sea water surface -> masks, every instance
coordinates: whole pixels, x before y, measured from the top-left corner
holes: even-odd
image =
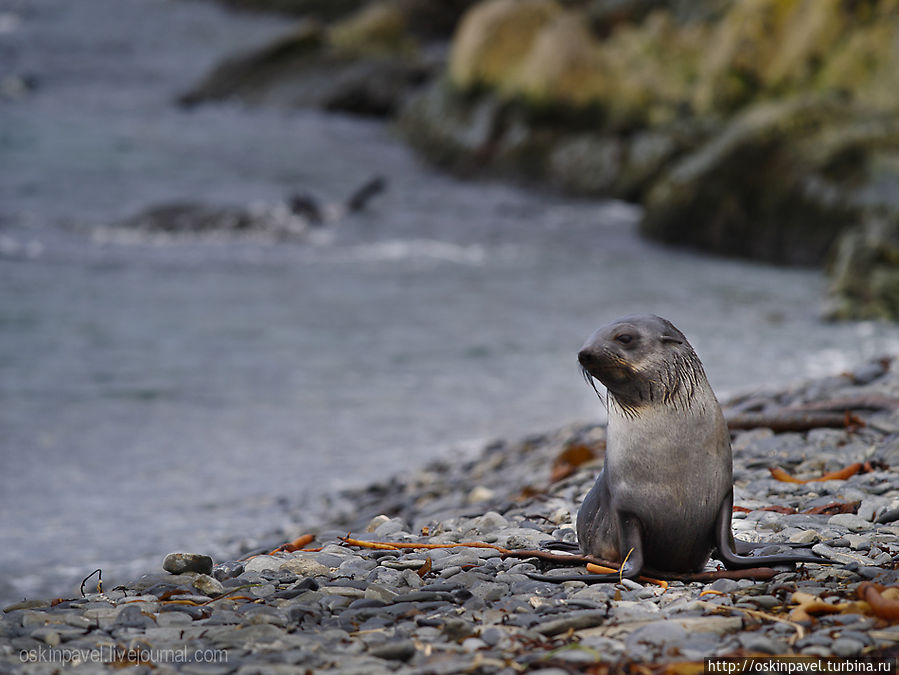
[[[599,324],[632,312],[656,312],[674,321],[691,339],[719,393],[742,391],[841,370],[869,356],[899,351],[895,331],[877,323],[825,324],[817,318],[826,285],[821,273],[704,257],[644,242],[634,231],[639,212],[626,204],[566,199],[519,187],[449,178],[424,165],[382,123],[319,113],[252,109],[229,103],[182,111],[172,101],[221,57],[272,38],[287,26],[284,19],[227,14],[211,3],[152,0],[0,0],[0,362],[0,601],[76,594],[79,579],[102,567],[107,585],[159,566],[165,553],[181,549],[228,556],[230,542],[287,525],[279,501],[356,485],[473,448],[488,438],[520,435],[601,416],[600,404],[579,376],[575,355],[581,343]],[[215,204],[272,203],[300,188],[336,202],[374,174],[387,178],[388,191],[315,242],[235,238],[116,237],[116,221],[154,204],[178,200]]]

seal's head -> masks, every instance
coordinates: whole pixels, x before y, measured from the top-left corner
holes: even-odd
[[[635,315],[622,318],[598,329],[587,341],[578,353],[578,359],[589,382],[595,378],[604,384],[618,403],[632,411],[642,406],[660,403],[688,407],[698,384],[705,381],[705,376],[698,358],[686,338],[671,322],[654,315]]]

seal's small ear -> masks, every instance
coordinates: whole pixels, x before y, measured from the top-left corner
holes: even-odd
[[[659,339],[663,342],[669,342],[679,344],[683,344],[683,340],[673,336],[667,335],[661,335]]]

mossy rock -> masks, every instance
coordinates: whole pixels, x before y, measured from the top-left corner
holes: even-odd
[[[465,96],[443,78],[435,82],[411,98],[399,116],[398,126],[406,141],[439,167],[455,172],[466,172],[483,167],[489,155],[491,146],[502,111],[502,103],[495,97]]]
[[[529,51],[538,32],[562,12],[561,6],[554,0],[487,0],[474,6],[463,17],[454,36],[448,69],[449,78],[453,85],[462,90],[484,87],[501,87],[514,76]]]
[[[865,117],[847,102],[836,98],[807,96],[781,102],[756,104],[736,117],[703,146],[676,162],[650,191],[641,228],[646,235],[671,243],[685,244],[725,255],[756,258],[778,263],[809,265],[821,264],[843,228],[858,221],[865,209],[876,207],[899,212],[899,124],[890,117]]]
[[[840,238],[835,246],[828,272],[831,279],[829,317],[836,319],[883,319],[895,321],[899,320],[899,217],[895,214],[869,213],[862,223],[848,229]]]
[[[371,4],[354,14],[331,26],[328,31],[328,40],[331,46],[342,53],[362,56],[411,56],[418,50],[418,44],[409,33],[406,15],[398,2],[377,2]]]

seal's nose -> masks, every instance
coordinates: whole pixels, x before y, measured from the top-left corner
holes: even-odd
[[[598,357],[595,351],[589,347],[583,347],[578,354],[578,361],[584,368],[589,370],[591,366],[596,364]]]

